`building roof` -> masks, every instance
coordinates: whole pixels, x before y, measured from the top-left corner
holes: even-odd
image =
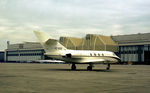
[[[116,45],[116,43],[108,36],[99,35],[98,37],[107,45]]]
[[[76,46],[78,46],[82,41],[82,39],[81,38],[71,37],[60,37],[60,42],[62,42],[61,39],[63,38],[64,39],[68,39],[65,41],[69,40]]]
[[[41,44],[38,42],[23,42],[25,43],[12,44],[8,45],[8,49],[7,50],[20,49],[37,49],[42,48]]]
[[[0,53],[4,53],[4,51],[0,51]]]
[[[111,37],[114,41],[120,45],[139,45],[150,44],[150,33],[139,33],[137,34],[125,35],[111,36]]]

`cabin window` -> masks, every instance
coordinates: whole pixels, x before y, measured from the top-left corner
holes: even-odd
[[[100,56],[99,52],[98,55],[99,56]]]
[[[104,54],[101,55],[104,56]]]
[[[94,53],[94,56],[96,56],[96,53]]]
[[[90,55],[91,56],[92,56],[91,52]]]

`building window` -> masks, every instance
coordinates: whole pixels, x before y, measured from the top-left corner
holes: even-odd
[[[146,51],[150,50],[148,49],[148,45],[145,45],[144,48],[145,52]]]
[[[64,41],[64,37],[60,37],[60,40],[58,41],[63,42]]]
[[[19,44],[19,48],[22,49],[23,49],[23,44]]]
[[[87,34],[86,36],[86,40],[90,40],[90,34]]]

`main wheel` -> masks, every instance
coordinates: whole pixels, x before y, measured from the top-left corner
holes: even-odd
[[[109,67],[105,68],[108,70],[111,68]]]
[[[73,64],[72,63],[71,70],[76,70],[76,66],[77,65]]]
[[[90,70],[92,70],[92,66],[88,66],[87,69],[88,70],[92,71]]]
[[[106,69],[109,70],[110,70],[110,65],[109,63]]]

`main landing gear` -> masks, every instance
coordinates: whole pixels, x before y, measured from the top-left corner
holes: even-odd
[[[71,67],[71,70],[76,70],[76,65],[73,63]]]
[[[92,71],[93,64],[89,64],[89,67],[88,65],[87,70]]]
[[[110,70],[110,64],[108,62],[107,67],[107,68],[105,69]]]
[[[94,64],[89,64],[89,67],[88,65],[87,70],[92,71],[93,65]],[[73,63],[72,62],[71,70],[76,70],[76,65]],[[106,70],[110,70],[110,63],[108,63],[107,66]]]

